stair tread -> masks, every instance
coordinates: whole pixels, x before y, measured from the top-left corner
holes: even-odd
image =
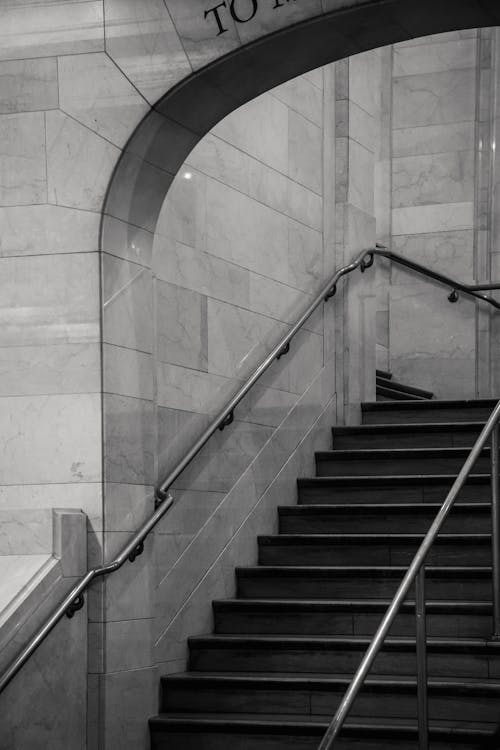
[[[271,566],[260,565],[256,566],[237,567],[236,571],[239,576],[265,576],[273,573],[282,576],[287,575],[291,576],[299,574],[318,577],[323,576],[371,573],[374,577],[388,575],[403,577],[409,566],[378,566],[372,565],[360,566],[317,566],[313,565]],[[488,566],[429,566],[425,567],[427,575],[439,574],[449,577],[453,575],[484,576],[491,575],[492,568]]]
[[[352,674],[341,673],[337,674],[310,673],[268,672],[218,672],[186,672],[163,675],[162,680],[169,683],[177,683],[192,682],[197,683],[242,684],[249,683],[266,686],[274,684],[279,685],[286,683],[290,685],[312,685],[325,686],[338,684],[348,686],[352,680]],[[467,689],[496,694],[500,693],[500,679],[487,679],[470,677],[448,678],[428,677],[428,683],[429,687],[440,690],[460,690]],[[376,686],[417,687],[417,678],[401,675],[379,675],[371,672],[364,684],[370,686]]]
[[[341,503],[333,505],[325,505],[317,504],[301,505],[279,506],[278,509],[279,513],[284,515],[288,514],[309,515],[317,513],[326,514],[330,513],[334,514],[339,512],[348,510],[359,513],[368,511],[379,510],[387,512],[415,510],[430,510],[435,509],[436,513],[442,508],[442,503],[426,502],[396,503],[392,504],[388,503]],[[487,502],[482,502],[472,503],[455,503],[452,510],[475,511],[479,510],[491,512],[491,503]],[[320,478],[306,481],[332,481],[332,478]]]
[[[380,386],[388,388],[388,389],[397,391],[399,390],[405,393],[411,394],[425,398],[430,399],[434,398],[434,393],[428,390],[404,384],[391,378],[388,378],[380,374],[376,374],[376,387]]]
[[[444,447],[425,447],[383,448],[339,449],[335,449],[315,452],[316,458],[340,459],[345,460],[351,458],[360,458],[366,460],[378,460],[382,458],[394,458],[396,459],[404,457],[420,458],[435,457],[453,457],[459,456],[468,457],[473,447],[442,446]],[[482,451],[483,455],[488,455],[492,452],[489,447],[484,447]]]
[[[300,534],[293,534],[263,535],[258,536],[259,543],[265,544],[269,543],[283,545],[294,543],[317,544],[323,542],[350,543],[354,541],[366,542],[401,541],[421,541],[425,538],[425,534],[405,533],[361,533],[323,534]],[[435,543],[450,542],[478,542],[491,543],[491,534],[482,533],[462,534],[440,534]]]
[[[391,603],[391,599],[352,599],[348,600],[336,599],[329,600],[307,599],[298,600],[292,599],[226,599],[224,600],[216,600],[212,603],[216,609],[241,609],[245,610],[260,609],[307,610],[312,609],[316,610],[341,609],[373,609],[377,611],[385,611]],[[477,612],[492,613],[492,605],[491,601],[436,600],[426,601],[427,612],[447,610],[453,611],[460,610],[464,611],[473,610]],[[407,600],[402,604],[401,609],[413,609],[415,605],[414,600]]]
[[[484,407],[493,409],[498,402],[496,399],[438,399],[433,400],[426,400],[383,402],[361,402],[361,411],[407,410],[415,409],[424,410],[436,410],[440,408],[471,408]]]
[[[409,430],[413,432],[428,431],[439,432],[448,430],[451,431],[466,431],[470,429],[481,429],[485,425],[485,421],[455,422],[437,422],[401,423],[386,423],[345,426],[336,426],[332,427],[333,432],[340,435],[347,434],[379,432],[389,431],[390,432],[401,432]]]
[[[364,651],[370,646],[373,636],[359,635],[327,636],[321,635],[285,635],[277,634],[273,635],[245,634],[211,634],[189,637],[190,647],[215,648],[264,648],[276,651],[296,647],[300,650],[305,648],[338,649],[346,649]],[[427,637],[427,649],[429,653],[443,651],[447,653],[451,652],[500,655],[500,642],[488,640],[483,638],[461,638]],[[415,650],[416,638],[407,636],[390,636],[385,639],[382,647],[383,651],[402,651]]]
[[[390,483],[402,485],[415,482],[431,484],[436,483],[450,482],[450,487],[452,482],[456,479],[456,473],[454,474],[411,474],[389,475],[372,475],[366,474],[325,476],[317,477],[307,477],[298,479],[298,486],[304,486],[314,484],[318,486],[330,484],[352,484],[358,482],[366,482],[378,484]],[[473,484],[481,484],[490,482],[490,474],[470,474],[466,483]]]
[[[151,719],[152,723],[200,724],[204,726],[210,725],[216,727],[230,725],[239,725],[246,728],[263,727],[270,729],[276,727],[298,728],[317,727],[322,734],[331,721],[331,715],[297,714],[290,715],[280,714],[226,713],[206,713],[172,712],[159,714]],[[344,727],[347,732],[356,730],[397,732],[406,731],[416,734],[418,730],[416,723],[411,723],[404,719],[392,718],[389,723],[386,718],[379,720],[375,717],[364,720],[360,717],[355,720],[347,720]],[[438,723],[430,720],[429,725],[433,732],[456,736],[480,736],[489,737],[497,725],[486,722],[455,722],[442,720]]]

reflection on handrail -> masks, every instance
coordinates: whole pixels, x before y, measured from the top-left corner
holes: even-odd
[[[96,579],[117,571],[128,561],[133,562],[143,552],[145,539],[175,502],[169,490],[175,481],[196,456],[215,432],[223,429],[233,422],[235,408],[255,384],[275,361],[289,353],[292,339],[322,303],[326,302],[336,294],[338,281],[359,268],[363,272],[373,265],[375,255],[386,257],[392,261],[432,278],[446,286],[451,287],[455,295],[458,290],[487,302],[500,310],[500,304],[488,296],[480,294],[477,289],[453,280],[395,254],[380,245],[373,249],[363,251],[349,264],[337,271],[303,313],[294,325],[235,394],[224,408],[215,418],[189,451],[155,491],[155,512],[142,526],[114,560],[104,566],[93,568],[73,587],[50,617],[43,624],[6,670],[0,677],[0,693],[7,686],[64,615],[71,617],[84,606],[84,593],[90,584]],[[487,288],[500,288],[499,284]]]

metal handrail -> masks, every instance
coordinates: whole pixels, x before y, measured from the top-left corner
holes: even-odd
[[[461,292],[477,299],[488,303],[497,309],[500,309],[500,303],[489,295],[481,294],[480,291],[491,290],[500,290],[500,282],[494,282],[486,284],[474,285],[465,284],[456,280],[389,250],[384,246],[377,244],[375,249],[369,252],[369,254],[376,255],[387,258],[392,262],[402,266],[434,280],[443,285],[452,289],[447,299],[452,303],[456,303],[459,298],[458,292]]]
[[[335,295],[339,280],[359,268],[363,271],[373,264],[373,256],[367,256],[367,251],[362,251],[354,261],[337,271],[303,313],[295,324],[231,399],[224,409],[218,414],[190,450],[155,491],[155,512],[141,527],[117,557],[108,564],[89,570],[64,598],[53,613],[36,632],[29,642],[0,677],[0,693],[4,690],[13,678],[65,614],[70,618],[84,606],[84,592],[95,579],[113,573],[124,565],[127,560],[133,562],[143,552],[145,539],[174,503],[174,499],[168,491],[173,483],[196,456],[215,432],[231,424],[234,418],[234,410],[248,392],[275,361],[289,352],[292,339],[321,304]]]
[[[57,608],[32,637],[28,643],[0,677],[0,693],[3,691],[64,615],[71,617],[84,606],[84,592],[95,579],[113,573],[122,567],[127,560],[133,563],[143,551],[145,539],[174,503],[174,499],[169,492],[170,487],[201,450],[215,432],[223,429],[233,422],[235,408],[255,384],[275,361],[289,352],[292,339],[322,303],[327,301],[336,294],[338,282],[345,276],[359,269],[363,272],[373,265],[375,255],[386,257],[392,261],[432,278],[453,290],[452,295],[458,290],[487,302],[500,310],[500,304],[488,296],[480,294],[474,288],[437,273],[392,252],[377,244],[376,248],[362,251],[351,263],[338,270],[302,314],[299,319],[214,419],[189,451],[168,476],[155,490],[155,512],[141,527],[113,561],[103,566],[95,567],[88,571],[63,599]],[[500,289],[500,284],[487,287]]]
[[[493,515],[492,532],[493,568],[494,639],[500,637],[500,586],[499,551],[500,537],[499,514],[499,463],[498,459],[499,439],[500,400],[493,410],[449,492],[443,504],[412,561],[358,668],[320,745],[318,750],[331,750],[362,686],[412,585],[416,583],[417,655],[417,672],[419,719],[419,740],[421,750],[427,750],[428,743],[427,687],[425,613],[425,560],[452,508],[458,495],[468,478],[488,439],[492,435],[491,455],[492,511]]]

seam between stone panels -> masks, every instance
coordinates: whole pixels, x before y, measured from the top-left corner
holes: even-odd
[[[323,198],[322,194],[315,191],[305,184],[292,179],[289,175],[274,167],[270,166],[257,157],[252,155],[246,151],[234,145],[223,137],[213,132],[216,126],[201,137],[200,142],[206,135],[210,134],[214,137],[258,162],[267,168],[276,172],[276,173],[305,188],[318,197]],[[189,154],[185,161],[189,163]],[[317,129],[321,131],[321,127],[316,125]],[[240,108],[237,106],[233,112]]]
[[[163,4],[167,14],[178,38],[178,40],[184,53],[186,59],[190,69],[192,73],[195,72],[191,63],[191,61],[184,44],[184,41],[178,29],[177,28],[173,18],[165,0],[163,0]]]
[[[116,61],[106,49],[104,53],[106,56],[123,76],[130,84],[139,95],[144,102],[146,103],[150,110],[154,109],[148,100],[147,100],[145,96],[140,90],[137,86],[128,76]]]
[[[124,150],[124,146],[119,146],[108,138],[90,127],[85,123],[78,119],[73,115],[69,113],[60,106],[58,111],[59,111],[67,117],[77,123],[82,127],[100,138],[107,143],[112,146],[121,154]],[[49,110],[50,113],[57,110]],[[130,134],[126,137],[129,138]]]
[[[215,177],[197,167],[191,167],[205,177],[226,187],[251,200],[260,205],[313,231],[322,234],[322,230],[297,218],[293,215],[271,205],[253,196],[241,189],[225,182],[221,178]],[[317,193],[302,183],[298,182],[278,171],[271,168],[270,169],[291,182],[308,191],[317,198],[323,199],[323,195]],[[184,164],[191,166],[188,159]],[[167,193],[165,200],[169,197]],[[246,154],[246,152],[241,151],[241,153]],[[258,163],[264,164],[262,161]],[[169,237],[167,239],[173,239]]]

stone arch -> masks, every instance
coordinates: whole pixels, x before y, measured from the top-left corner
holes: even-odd
[[[175,175],[196,143],[225,116],[258,95],[294,77],[342,58],[378,47],[429,34],[500,24],[500,7],[495,0],[406,0],[343,0],[322,0],[323,11],[310,18],[267,34],[222,56],[178,83],[161,98],[137,127],[125,147],[109,184],[102,220],[101,247],[107,249],[120,243],[120,252],[124,251],[123,243],[135,243],[137,235],[136,231],[124,231],[123,221],[131,227],[154,232],[160,209]],[[212,31],[215,38],[219,33],[216,25]],[[120,219],[120,229],[117,233],[116,219]],[[193,8],[193,13],[204,14]]]

